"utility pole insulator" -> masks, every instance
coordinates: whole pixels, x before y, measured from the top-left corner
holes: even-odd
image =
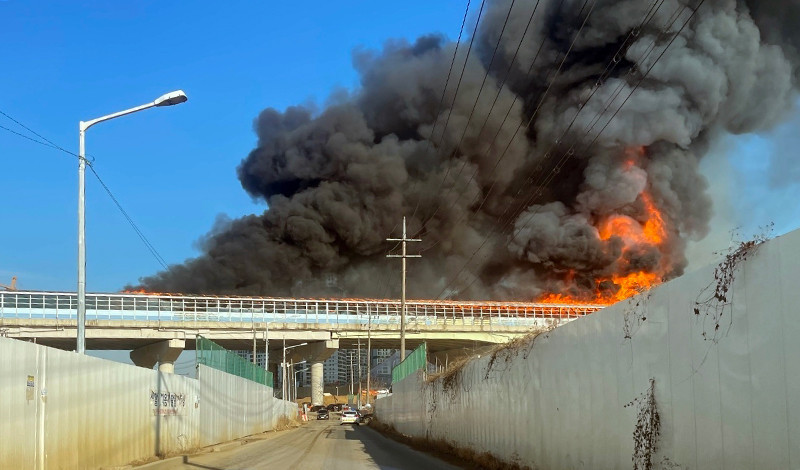
[[[400,349],[401,353],[401,361],[405,360],[405,315],[406,309],[405,305],[406,301],[406,262],[407,258],[421,258],[421,255],[411,255],[407,254],[407,242],[421,242],[421,239],[411,239],[407,238],[406,222],[406,218],[404,215],[402,226],[402,238],[398,239],[390,238],[386,240],[392,242],[392,241],[401,242],[402,255],[396,255],[388,254],[387,258],[402,258],[402,275],[401,298],[401,313],[400,317],[401,339]]]

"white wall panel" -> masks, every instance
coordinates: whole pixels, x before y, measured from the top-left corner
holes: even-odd
[[[0,442],[0,468],[31,468],[35,461],[40,433],[38,409],[41,405],[36,384],[42,380],[38,372],[36,346],[32,344],[8,340],[0,340],[0,359],[4,373],[0,382]],[[33,387],[28,387],[28,376],[33,376]]]
[[[291,402],[275,399],[273,395],[273,388],[211,368],[201,364],[198,371],[200,386],[200,410],[201,446],[227,441],[273,429],[280,417],[295,418],[297,414],[297,405]]]
[[[775,313],[781,312],[781,331],[783,340],[784,374],[786,382],[787,408],[787,438],[789,450],[789,463],[788,467],[793,469],[800,468],[800,418],[800,402],[797,398],[797,390],[800,390],[800,357],[798,351],[797,343],[800,339],[800,289],[797,281],[800,277],[800,252],[797,248],[800,243],[800,232],[795,231],[777,240],[781,244],[777,270],[779,275],[778,294],[781,303],[777,307]]]
[[[40,346],[0,337],[0,468],[41,469],[93,469],[124,464],[158,455],[175,453],[272,429],[277,418],[274,408],[281,414],[297,413],[295,405],[272,398],[271,388],[214,370],[214,382],[206,400],[207,408],[218,412],[212,420],[212,436],[224,436],[217,440],[203,440],[206,429],[201,422],[203,390],[198,380]]]
[[[742,289],[737,289],[737,296],[743,289],[748,307],[748,348],[753,366],[751,373],[753,388],[752,394],[753,414],[754,460],[760,462],[771,461],[775,462],[774,468],[790,468],[788,460],[787,398],[785,366],[779,292],[779,258],[781,254],[777,245],[768,247],[748,264],[744,272],[747,281]],[[738,322],[740,318],[734,318],[734,322]]]
[[[430,384],[417,374],[393,385],[393,395],[376,401],[376,415],[405,434],[445,439],[478,452],[489,451],[500,458],[539,468],[631,468],[634,448],[633,435],[639,409],[637,398],[643,397],[653,379],[657,407],[660,417],[660,438],[651,462],[659,468],[745,469],[760,468],[800,468],[800,317],[800,232],[795,232],[760,246],[735,272],[726,306],[710,304],[710,310],[694,314],[695,303],[714,293],[714,265],[654,289],[645,296],[618,304],[549,332],[511,354],[477,358],[464,368],[456,389],[445,387],[442,378]],[[718,329],[715,317],[721,313]]]

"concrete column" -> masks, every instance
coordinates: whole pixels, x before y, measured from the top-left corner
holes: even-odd
[[[323,367],[324,361],[316,361],[311,363],[310,370],[311,368],[311,398],[312,404],[323,404],[324,373],[324,369]]]
[[[339,340],[336,339],[315,342],[301,347],[291,349],[291,352],[287,356],[287,361],[292,361],[297,363],[305,359],[311,366],[311,398],[312,404],[323,404],[323,389],[324,383],[323,362],[333,354],[339,348]]]
[[[170,340],[157,342],[131,351],[130,356],[135,365],[151,369],[158,363],[158,371],[166,373],[174,373],[174,363],[185,347],[185,340],[181,339],[172,339]]]

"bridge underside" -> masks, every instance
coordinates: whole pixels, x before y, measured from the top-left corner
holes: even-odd
[[[268,334],[264,323],[236,322],[188,322],[154,321],[89,320],[86,326],[86,350],[133,350],[165,340],[178,339],[185,341],[185,349],[195,349],[195,338],[199,334],[230,350],[253,350],[254,339],[257,351],[263,351],[268,337],[271,362],[280,361],[285,340],[287,346],[321,341],[338,340],[340,349],[354,349],[360,343],[364,349],[370,336],[372,348],[398,349],[400,344],[398,328],[394,325],[377,325],[368,329],[356,324],[344,330],[341,325],[316,323],[309,325],[294,323],[270,323]],[[544,323],[540,326],[460,325],[456,324],[436,325],[422,325],[406,330],[406,346],[410,351],[425,341],[431,353],[466,349],[470,350],[488,345],[502,343],[545,327]],[[30,340],[48,346],[66,350],[74,350],[76,346],[76,322],[72,320],[28,319],[3,319],[0,330],[5,336],[22,340]]]

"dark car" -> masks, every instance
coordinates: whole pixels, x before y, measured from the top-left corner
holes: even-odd
[[[330,411],[341,411],[342,409],[342,404],[334,403],[335,404],[330,404],[327,406],[327,410]]]
[[[329,413],[327,409],[325,408],[320,408],[317,412],[317,420],[325,420],[329,419]]]
[[[325,409],[325,406],[323,405],[313,405],[310,409],[311,412],[317,412],[321,409]]]

